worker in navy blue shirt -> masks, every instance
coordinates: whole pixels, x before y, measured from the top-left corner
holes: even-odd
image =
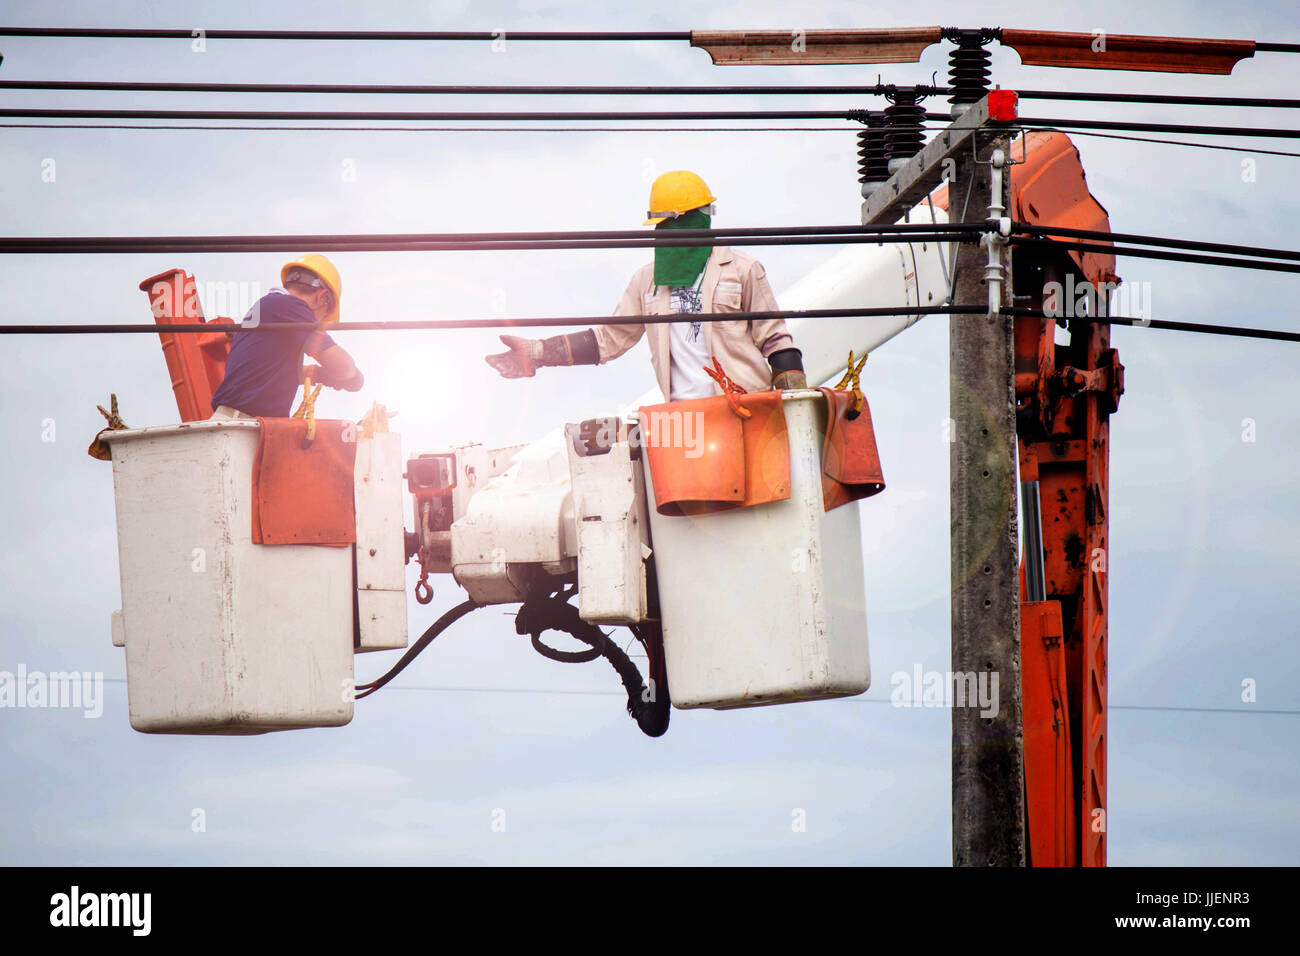
[[[337,323],[340,314],[341,280],[334,266],[324,255],[310,254],[286,264],[281,271],[282,288],[273,289],[254,305],[242,324],[249,326],[298,323],[303,329],[244,329],[236,331],[226,364],[225,377],[212,397],[213,419],[288,417],[297,389],[304,380],[303,354],[311,355],[320,365],[306,368],[313,382],[348,391],[359,391],[365,381],[350,355],[325,332],[314,328],[317,322],[326,325]]]

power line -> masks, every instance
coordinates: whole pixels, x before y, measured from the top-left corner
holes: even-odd
[[[655,85],[632,86],[592,85],[464,85],[233,83],[169,81],[76,81],[0,80],[0,89],[74,91],[222,93],[426,95],[506,95],[587,96],[610,95],[628,96],[703,95],[884,95],[898,89],[892,84],[844,85]],[[917,88],[921,95],[948,94],[947,88],[926,87]]]
[[[1010,241],[1018,246],[1031,247],[1067,249],[1098,254],[1163,260],[1274,272],[1300,273],[1300,263],[1294,264],[1263,260],[1255,260],[1237,257],[1208,255],[1151,249],[1140,249],[1135,247],[1054,239],[1019,239],[1013,236]]]
[[[892,95],[900,89],[899,84],[835,85],[519,85],[324,84],[157,81],[35,80],[2,80],[0,89],[67,91],[233,93],[272,94],[455,95],[566,96],[785,95]],[[1300,108],[1300,98],[1231,97],[1051,90],[1015,90],[1020,99],[1089,102],[1116,102],[1140,104],[1290,109]],[[951,95],[951,88],[922,85],[902,88],[916,93],[919,98]]]
[[[1300,108],[1300,99],[1248,97],[1199,96],[1175,94],[1122,93],[1106,92],[1057,90],[1014,90],[1020,99],[1090,102],[1112,102],[1157,105],[1193,105],[1198,106],[1293,109]]]
[[[471,693],[576,696],[605,696],[624,697],[623,692],[592,689],[508,687],[482,687],[443,685],[391,684],[388,688],[390,692],[397,691],[451,693]],[[1196,713],[1217,713],[1259,715],[1279,715],[1300,716],[1300,710],[1252,708],[1209,708],[1205,707],[1108,704],[1108,709],[1117,710]],[[891,698],[859,696],[831,699],[826,703],[846,703],[891,704]],[[105,677],[102,681],[106,684],[126,685],[126,679]]]
[[[647,233],[643,230],[416,234],[233,236],[75,237],[0,237],[0,254],[213,253],[287,251],[308,246],[328,251],[479,251],[681,247],[712,246],[722,241],[735,246],[974,241],[975,234],[992,231],[992,223],[912,224],[867,227],[853,226],[743,227]],[[1148,258],[1269,271],[1300,272],[1300,265],[1260,260],[1249,256],[1300,261],[1300,252],[1285,250],[1087,230],[1043,227],[1015,222],[1011,242],[1024,246],[1054,247],[1110,255]],[[1164,245],[1178,252],[1119,245],[1115,242]],[[1226,252],[1236,255],[1203,255],[1183,250]],[[1094,243],[1071,241],[1061,236],[1100,240]]]
[[[660,315],[590,316],[576,317],[342,322],[327,326],[304,323],[269,323],[226,325],[211,323],[158,324],[152,323],[0,324],[0,334],[122,334],[167,332],[180,333],[197,333],[249,331],[260,332],[290,330],[301,332],[309,328],[327,332],[449,330],[574,326],[667,324],[679,320],[674,314]],[[901,306],[845,309],[787,310],[720,312],[697,315],[693,319],[704,322],[764,319],[863,317],[942,314],[985,314],[987,310],[981,306]]]
[[[683,111],[385,111],[224,110],[30,109],[0,109],[0,117],[18,118],[160,120],[206,119],[211,120],[324,121],[328,120],[383,121],[567,121],[780,120],[807,120],[854,119],[849,110],[732,110]],[[947,114],[931,114],[928,119],[945,119]]]
[[[1119,121],[1096,121],[1033,117],[1022,117],[1014,122],[1018,125],[1042,128],[1117,130],[1121,131],[1178,133],[1202,135],[1229,136],[1235,135],[1265,138],[1300,138],[1300,129],[1268,128],[1125,122]],[[932,114],[926,114],[927,120],[932,118]],[[943,114],[938,114],[937,118],[943,120]]]
[[[1012,232],[1034,236],[1062,236],[1086,239],[1096,239],[1119,242],[1127,242],[1197,251],[1218,252],[1281,259],[1300,260],[1300,251],[1248,246],[1193,240],[1176,239],[1143,235],[1060,227],[1042,226],[1021,222],[1012,222]]]
[[[227,325],[212,323],[155,324],[151,323],[8,324],[0,324],[0,335],[183,333],[302,330],[307,327],[332,332],[361,331],[416,331],[666,324],[677,320],[670,315],[607,316],[347,322],[326,326],[309,326],[305,323],[270,323]],[[1277,330],[1126,316],[1066,316],[1029,308],[1011,307],[1000,310],[1003,315],[1095,322],[1177,331],[1300,343],[1300,333]],[[763,319],[889,317],[904,315],[983,315],[988,312],[984,306],[899,306],[888,307],[707,313],[696,317],[703,322]]]
[[[655,132],[718,132],[741,133],[812,132],[855,134],[859,131],[853,127],[759,126],[731,127],[705,126],[566,126],[558,127],[536,126],[387,126],[255,125],[136,124],[45,123],[0,123],[0,128],[18,129],[131,130],[156,131],[267,131],[385,132],[518,133]],[[1300,153],[1262,148],[1112,134],[1095,131],[1071,130],[1070,135],[1251,154],[1300,157]],[[944,128],[935,125],[916,128],[930,133]]]
[[[558,132],[562,133],[583,132],[731,132],[754,133],[804,131],[819,132],[856,133],[852,127],[725,127],[703,126],[679,127],[638,127],[630,126],[608,127],[581,126],[547,127],[399,126],[291,126],[269,125],[248,126],[238,125],[88,124],[40,124],[0,123],[0,128],[27,129],[92,129],[159,130],[246,131],[295,131],[394,132],[500,132],[521,133]]]
[[[695,31],[372,31],[202,30],[166,28],[137,29],[129,28],[38,27],[0,27],[0,36],[58,38],[177,39],[192,39],[199,36],[215,39],[253,40],[466,41],[491,41],[503,39],[560,42],[572,41],[595,42],[622,41],[692,41]],[[1300,53],[1300,45],[1257,41],[1229,41],[1252,44],[1254,52]],[[943,32],[946,38],[960,30],[948,28]]]
[[[136,110],[0,109],[0,117],[38,119],[214,120],[291,121],[507,121],[598,121],[819,120],[835,119],[861,121],[866,111],[860,110],[606,111],[299,111],[241,110]],[[1022,117],[1007,129],[1019,127],[1110,130],[1267,138],[1300,138],[1300,129],[1215,126],[1076,120],[1061,118]],[[948,121],[948,115],[941,113],[925,113],[925,121]]]
[[[1187,322],[1128,316],[1075,316],[1063,315],[1025,307],[1010,307],[999,310],[1003,315],[1058,319],[1079,322],[1095,322],[1117,325],[1196,333],[1300,343],[1300,332],[1296,332],[1195,322]]]
[[[193,39],[199,36],[210,39],[255,40],[398,41],[492,41],[501,39],[531,41],[580,41],[589,42],[612,41],[690,41],[692,31],[370,31],[211,30],[55,27],[0,27],[0,36],[58,38],[159,39]]]
[[[1300,157],[1300,153],[1267,149],[1251,146],[1241,146],[1133,136],[1081,130],[1070,130],[1069,135],[1126,141],[1234,152],[1291,157]],[[838,128],[822,127],[818,129],[842,131]],[[292,129],[296,127],[283,127],[283,129]],[[926,127],[931,131],[937,127]],[[215,129],[223,127],[209,127]]]
[[[978,232],[989,230],[984,224],[908,223],[882,226],[722,227],[712,229],[646,230],[587,230],[536,232],[298,235],[87,237],[0,237],[0,254],[117,253],[166,252],[186,253],[283,251],[306,247],[335,251],[449,251],[685,247],[723,244],[734,245],[874,243],[976,240]]]
[[[584,250],[716,246],[717,240],[677,238],[669,236],[647,236],[639,239],[610,241],[578,240],[541,243],[535,242],[490,241],[457,243],[413,242],[397,244],[383,240],[373,242],[338,240],[316,243],[313,248],[320,252],[467,251],[511,251]],[[204,245],[181,243],[162,245],[134,241],[129,237],[110,246],[69,240],[58,246],[44,246],[30,240],[0,240],[0,254],[133,254],[169,252],[194,254],[207,253],[249,253],[298,250],[302,243],[261,240],[247,244],[215,243]],[[945,231],[902,236],[884,235],[850,235],[735,238],[726,242],[729,247],[912,243],[975,241],[975,233]]]
[[[426,685],[391,685],[389,690],[453,693],[457,692],[589,696],[626,696],[617,691],[572,689],[469,687]],[[1209,713],[1300,716],[1300,710],[1251,708],[1214,708],[1187,706],[1172,706],[1108,704],[1108,709],[1115,710],[1193,713]],[[827,702],[873,704],[893,704],[892,699],[859,695],[834,699]],[[915,708],[899,707],[908,710]]]

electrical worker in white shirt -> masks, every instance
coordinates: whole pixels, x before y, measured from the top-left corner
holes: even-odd
[[[800,354],[782,318],[701,321],[697,319],[653,324],[607,325],[541,340],[501,335],[509,351],[487,356],[487,362],[505,378],[532,377],[537,367],[604,363],[628,351],[644,335],[648,335],[652,362],[662,394],[670,401],[722,395],[721,387],[703,370],[715,359],[731,380],[750,392],[807,387]],[[635,272],[613,315],[716,315],[729,312],[762,312],[779,310],[761,263],[744,253],[722,246],[655,247],[654,260]],[[646,224],[660,229],[709,229],[716,199],[703,180],[693,172],[679,170],[663,174],[652,183]]]

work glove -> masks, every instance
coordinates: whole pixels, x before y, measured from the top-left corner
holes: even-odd
[[[506,378],[533,377],[537,366],[543,362],[543,341],[508,335],[501,335],[500,339],[507,347],[509,351],[486,356],[487,363]]]
[[[808,388],[802,362],[802,354],[799,349],[791,347],[773,352],[768,358],[772,371],[772,389],[777,390]]]
[[[310,379],[314,384],[320,384],[333,389],[356,392],[362,388],[364,383],[364,377],[360,370],[356,369],[350,379],[344,380],[339,380],[322,366],[316,365],[304,365],[303,374],[304,380]]]
[[[507,335],[499,336],[510,350],[506,352],[487,356],[485,360],[505,378],[532,377],[537,367],[550,366],[594,365],[600,362],[598,343],[594,331],[590,329],[581,332],[554,336],[541,340],[537,340]]]

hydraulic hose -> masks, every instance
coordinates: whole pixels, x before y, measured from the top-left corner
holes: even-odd
[[[355,699],[360,699],[374,693],[392,680],[440,634],[455,621],[481,606],[472,600],[467,600],[449,610],[436,620],[387,673],[376,680],[356,686],[357,693]]]
[[[670,702],[666,680],[653,678],[655,650],[646,645],[652,660],[652,686],[646,683],[637,667],[618,645],[596,626],[585,621],[580,617],[578,608],[568,602],[565,596],[532,597],[522,605],[516,617],[516,633],[532,635],[535,648],[540,644],[539,634],[546,630],[560,630],[587,644],[601,656],[606,658],[618,674],[628,695],[627,710],[644,733],[652,737],[661,736],[669,728]],[[559,655],[574,652],[560,652],[548,647],[543,653],[552,659],[563,660]],[[576,652],[570,660],[586,659],[585,652]]]

